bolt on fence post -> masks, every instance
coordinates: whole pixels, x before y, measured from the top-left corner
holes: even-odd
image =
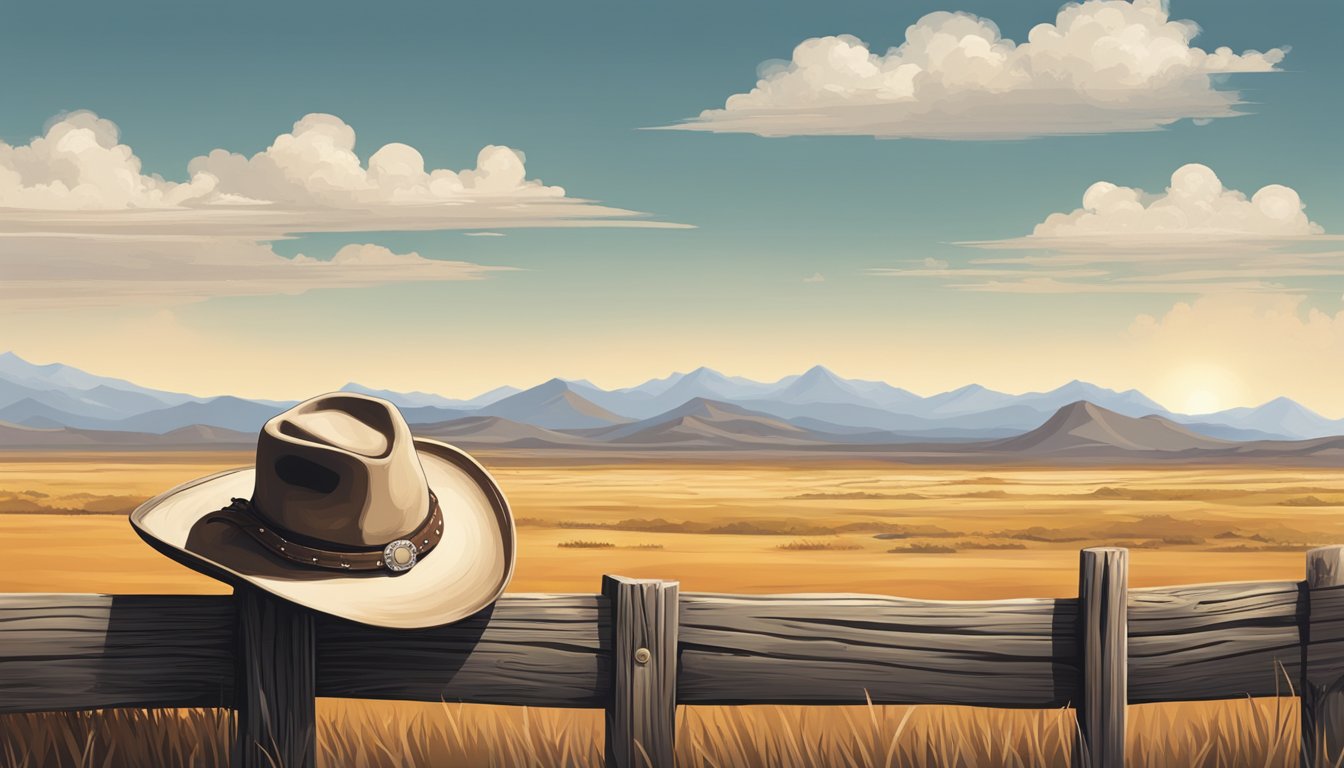
[[[606,765],[610,768],[672,768],[674,756],[678,627],[679,621],[679,584],[673,581],[627,579],[608,575],[603,578],[602,594],[609,600],[611,619],[611,657],[612,697],[606,710]]]
[[[1344,627],[1339,619],[1344,607],[1344,585],[1344,546],[1330,546],[1310,550],[1306,555],[1307,618],[1303,631],[1304,650],[1299,691],[1301,698],[1301,765],[1305,768],[1336,767],[1344,757],[1344,642]]]
[[[235,697],[235,734],[231,755],[231,768],[311,768],[315,765],[316,747],[315,714],[315,640],[313,615],[310,611],[251,587],[239,587],[234,592],[237,616]]]
[[[1123,768],[1125,751],[1128,647],[1127,586],[1128,551],[1122,548],[1102,547],[1085,549],[1080,552],[1079,590],[1081,673],[1081,691],[1076,706],[1078,732],[1073,765],[1094,768]]]

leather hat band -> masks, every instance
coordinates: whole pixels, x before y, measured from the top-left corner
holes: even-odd
[[[248,499],[234,498],[230,505],[211,514],[205,520],[230,523],[243,531],[276,556],[302,566],[341,571],[367,571],[384,570],[394,573],[407,572],[422,558],[432,551],[442,538],[443,520],[437,497],[431,489],[429,493],[429,512],[424,522],[409,536],[379,546],[366,548],[341,548],[336,544],[317,540],[277,527],[259,513]]]

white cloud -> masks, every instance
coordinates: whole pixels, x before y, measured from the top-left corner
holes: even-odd
[[[1304,204],[1296,190],[1276,183],[1263,186],[1249,197],[1238,190],[1225,188],[1216,173],[1205,165],[1193,163],[1179,167],[1171,176],[1170,184],[1162,194],[1149,195],[1141,189],[1122,186],[1106,181],[1094,182],[1083,194],[1082,207],[1067,213],[1053,213],[1034,227],[1031,238],[1102,238],[1109,244],[1133,238],[1149,240],[1189,236],[1224,239],[1275,239],[1323,235],[1323,229],[1307,217]]]
[[[803,283],[822,283],[826,281],[826,277],[819,272],[817,272],[810,276],[803,278]]]
[[[301,293],[309,289],[481,278],[499,268],[393,252],[369,243],[345,246],[331,260],[279,257],[265,243],[297,234],[472,229],[475,235],[497,235],[496,229],[516,227],[675,226],[641,219],[639,214],[566,196],[565,189],[528,178],[522,151],[493,145],[480,149],[474,166],[465,170],[427,169],[420,151],[401,143],[387,144],[361,161],[354,130],[334,115],[309,114],[260,152],[249,156],[218,149],[189,161],[187,181],[172,181],[147,172],[131,147],[121,142],[117,125],[90,112],[74,112],[55,119],[41,136],[21,145],[0,144],[0,297],[9,306],[40,308],[131,303],[174,304],[219,296]]]
[[[797,46],[788,62],[767,62],[754,89],[728,97],[722,109],[710,109],[672,129],[751,133],[764,136],[809,135],[867,135],[883,138],[1012,139],[1032,136],[1152,130],[1186,117],[1200,121],[1237,115],[1238,93],[1213,88],[1211,75],[1275,71],[1287,49],[1237,53],[1223,46],[1209,52],[1189,44],[1200,30],[1194,22],[1170,19],[1163,0],[1087,0],[1064,5],[1053,22],[1036,25],[1021,45],[1003,37],[993,21],[962,12],[931,12],[906,29],[905,42],[882,55],[851,35],[810,38]]]
[[[335,115],[308,114],[264,150],[249,157],[219,148],[189,161],[187,182],[174,182],[143,172],[141,160],[120,139],[116,125],[90,112],[74,112],[53,122],[44,135],[17,147],[0,142],[0,234],[252,235],[261,240],[298,232],[420,230],[523,226],[667,226],[638,219],[639,214],[566,196],[564,189],[527,178],[523,153],[510,147],[489,145],[479,151],[475,167],[464,170],[426,169],[421,153],[407,144],[391,143],[373,152],[365,163],[355,151],[355,131]]]
[[[297,295],[315,289],[366,287],[385,284],[478,280],[511,268],[426,258],[415,252],[400,254],[374,244],[346,244],[329,260],[300,255],[292,259],[279,256],[265,244],[235,239],[106,241],[42,237],[0,240],[0,270],[6,277],[0,284],[0,305],[13,309],[181,305],[219,296]]]
[[[473,232],[464,232],[464,236],[477,237],[505,237],[504,233],[488,231],[475,231]]]
[[[1303,202],[1295,189],[1269,183],[1250,195],[1225,187],[1211,168],[1191,163],[1176,169],[1166,190],[1156,194],[1099,180],[1083,193],[1081,209],[1049,214],[1029,235],[997,241],[961,243],[981,249],[1033,251],[1023,255],[973,259],[963,267],[929,258],[910,266],[873,268],[868,273],[888,277],[937,279],[952,289],[983,292],[1048,294],[1101,293],[1198,294],[1202,293],[1301,292],[1306,282],[1322,278],[1344,278],[1344,253],[1338,249],[1338,237],[1325,234],[1323,228],[1309,219]]]

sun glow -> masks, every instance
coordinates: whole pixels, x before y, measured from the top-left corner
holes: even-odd
[[[1169,372],[1163,383],[1164,404],[1186,414],[1201,414],[1214,412],[1239,405],[1242,393],[1242,382],[1233,372],[1221,366],[1205,362],[1192,362]]]
[[[1184,413],[1197,414],[1214,412],[1224,408],[1223,402],[1216,392],[1205,389],[1196,389],[1191,391],[1184,402],[1183,409]]]

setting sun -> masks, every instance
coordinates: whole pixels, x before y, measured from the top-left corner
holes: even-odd
[[[1245,394],[1240,378],[1225,366],[1205,361],[1191,361],[1168,372],[1164,378],[1158,396],[1161,401],[1173,410],[1188,414],[1206,414],[1233,407],[1250,404],[1243,401]]]

